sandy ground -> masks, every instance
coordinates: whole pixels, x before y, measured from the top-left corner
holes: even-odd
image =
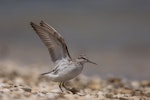
[[[128,100],[150,100],[150,80],[136,81],[131,81],[123,79],[117,78],[109,78],[105,80],[100,79],[102,78],[96,77],[88,77],[81,75],[78,77],[72,80],[67,83],[66,84],[67,87],[72,88],[73,86],[72,92],[70,92],[66,90],[62,93],[59,88],[58,85],[60,83],[51,82],[51,81],[47,79],[49,78],[41,77],[39,71],[41,70],[32,68],[32,70],[29,68],[17,67],[14,65],[8,64],[7,66],[1,64],[0,67],[0,100],[12,100],[16,99],[23,100],[78,100]]]

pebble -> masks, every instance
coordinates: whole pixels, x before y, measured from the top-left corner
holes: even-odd
[[[143,87],[150,87],[150,81],[146,80],[142,80],[144,81],[141,81],[140,85]]]
[[[133,88],[138,89],[140,87],[140,83],[137,81],[132,81],[131,84]]]
[[[41,91],[37,88],[32,88],[32,92],[31,90],[32,94],[37,94]]]
[[[93,81],[92,80],[88,86],[90,89],[96,90],[100,90],[102,87],[101,81],[100,80],[95,78]]]
[[[9,93],[10,91],[10,90],[6,88],[1,90],[3,91],[1,92],[5,93]]]
[[[54,99],[60,96],[58,95],[60,94],[54,93],[48,93],[46,94],[49,99]]]
[[[30,92],[33,91],[29,88],[21,88],[26,92]]]
[[[100,98],[105,98],[105,96],[104,92],[100,91],[97,93],[99,99]]]
[[[18,72],[18,69],[13,68],[12,73],[10,69],[10,71],[3,72],[6,70],[1,70],[1,66],[0,68],[2,77],[0,79],[0,100],[17,100],[15,99],[22,100],[72,100],[149,100],[150,96],[150,82],[149,80],[137,81],[132,81],[124,82],[123,79],[119,78],[110,78],[103,80],[97,77],[98,78],[89,78],[85,76],[78,77],[78,78],[69,83],[69,86],[72,86],[72,92],[68,92],[66,91],[62,94],[57,83],[52,82],[45,78],[46,79],[38,78],[39,74],[36,69],[36,73],[32,72],[26,74],[22,74],[21,71],[25,71],[25,69]],[[77,87],[78,88],[73,88],[73,86]],[[2,74],[4,73],[5,75]]]
[[[23,94],[27,97],[31,96],[31,93],[30,92],[26,92]]]
[[[113,94],[112,93],[109,93],[105,94],[105,97],[108,98],[112,98],[113,96]]]

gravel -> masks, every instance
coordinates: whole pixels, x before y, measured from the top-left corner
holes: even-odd
[[[150,100],[150,80],[144,80],[140,81],[134,80],[131,81],[120,78],[115,77],[109,78],[104,80],[99,77],[88,77],[81,75],[78,77],[72,80],[65,84],[70,88],[73,87],[75,88],[72,88],[73,93],[66,90],[63,94],[60,90],[58,86],[58,83],[53,82],[44,77],[40,77],[40,69],[32,69],[28,67],[13,67],[11,65],[8,67],[0,65],[0,100],[17,100],[15,99],[24,100],[74,100],[123,100]]]

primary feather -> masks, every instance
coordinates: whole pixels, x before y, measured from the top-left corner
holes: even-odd
[[[62,36],[52,27],[43,21],[42,22],[41,20],[40,25],[38,25],[32,22],[30,23],[33,28],[37,34],[43,42],[48,49],[51,56],[52,61],[55,63],[58,61],[63,59],[64,58],[71,59],[71,57],[68,51],[67,45],[66,44]]]

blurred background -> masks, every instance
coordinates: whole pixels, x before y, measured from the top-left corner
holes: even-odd
[[[3,63],[11,62],[15,63],[20,67],[38,68],[41,69],[41,73],[46,71],[50,68],[51,64],[51,60],[48,52],[46,47],[42,43],[38,36],[34,32],[29,23],[32,21],[38,23],[43,20],[54,27],[65,39],[72,57],[76,58],[78,54],[86,54],[89,59],[99,64],[96,68],[92,64],[87,64],[83,72],[85,75],[94,76],[99,76],[102,78],[106,78],[110,76],[118,77],[122,77],[133,80],[150,79],[150,0],[85,0],[63,0],[59,1],[53,0],[44,0],[46,1],[38,0],[23,1],[19,0],[1,0],[0,3],[0,62]]]

